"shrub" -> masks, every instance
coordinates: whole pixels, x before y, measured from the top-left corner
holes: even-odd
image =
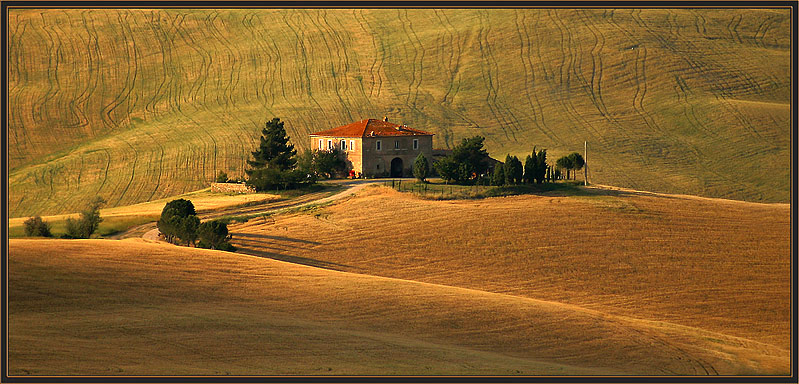
[[[220,250],[235,251],[235,248],[228,242],[232,237],[228,231],[227,225],[225,222],[218,220],[212,220],[200,224],[197,232],[199,239],[198,247]]]
[[[185,199],[177,199],[167,203],[162,211],[162,213],[157,223],[158,228],[168,242],[174,243],[177,238],[189,244],[196,240],[196,232],[199,225],[199,220],[196,216],[196,212],[192,202]]]
[[[46,222],[42,220],[41,216],[36,216],[28,219],[24,222],[24,230],[26,236],[31,236],[52,237],[50,229],[50,225]]]
[[[420,153],[417,157],[414,163],[413,173],[416,178],[420,181],[424,182],[429,173],[430,169],[429,163],[424,155],[425,154]]]
[[[107,202],[102,197],[96,196],[85,210],[80,213],[80,217],[76,220],[71,218],[66,221],[66,234],[62,237],[67,238],[90,238],[92,234],[96,231],[102,221],[99,212],[100,207]]]
[[[448,156],[443,158],[436,162],[434,166],[436,170],[439,175],[445,182],[450,182],[459,180],[459,170],[458,163],[452,156]]]
[[[229,181],[228,177],[226,173],[222,171],[220,171],[216,178],[216,182],[219,183],[226,183]]]

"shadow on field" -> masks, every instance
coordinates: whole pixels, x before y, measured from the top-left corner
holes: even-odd
[[[341,271],[351,271],[356,268],[348,265],[286,254],[292,251],[299,246],[309,246],[322,245],[318,242],[291,238],[280,236],[275,236],[255,234],[249,234],[233,233],[234,244],[237,248],[237,252],[253,256],[266,258],[326,269]]]
[[[592,187],[589,186],[588,188],[580,188],[585,191],[584,195],[599,195],[606,196],[623,197],[646,196],[655,196],[666,199],[679,199],[679,197],[671,196],[665,194],[661,194],[653,192],[643,191],[633,191],[625,190],[611,189],[604,187],[600,187],[596,186]]]
[[[275,236],[258,234],[244,233],[235,233],[236,238],[249,238],[266,239],[280,241],[298,243],[312,245],[321,245],[320,242],[298,239],[291,238],[282,236]]]

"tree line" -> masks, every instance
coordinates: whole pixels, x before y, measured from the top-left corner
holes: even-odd
[[[554,165],[547,163],[547,153],[545,149],[538,150],[534,147],[532,153],[525,158],[524,164],[515,156],[506,156],[505,162],[493,165],[484,146],[485,137],[479,136],[465,138],[453,149],[451,154],[432,164],[423,154],[419,154],[413,165],[413,175],[422,182],[435,173],[448,183],[463,184],[500,185],[543,183],[561,179],[565,170],[567,180],[573,177],[585,164],[583,157],[577,152],[564,156],[556,161]],[[285,130],[284,123],[278,118],[273,118],[262,127],[259,147],[251,153],[252,160],[247,160],[248,168],[244,170],[248,177],[245,183],[259,191],[297,188],[314,183],[321,178],[333,178],[344,174],[347,168],[347,164],[342,153],[337,149],[321,151],[310,149],[298,155]],[[217,182],[227,181],[227,175],[220,173]]]
[[[236,251],[235,247],[229,242],[232,238],[228,230],[226,222],[219,220],[201,222],[197,216],[193,203],[189,200],[183,199],[175,199],[166,204],[157,223],[157,227],[167,242],[174,244],[181,244],[203,248],[228,251]]]
[[[103,220],[100,216],[100,207],[106,203],[105,199],[97,195],[80,214],[78,218],[68,218],[66,222],[66,228],[65,233],[61,235],[61,238],[70,239],[88,239],[96,232],[100,224]],[[26,236],[53,237],[50,224],[45,221],[39,216],[35,216],[29,218],[23,222],[23,228]]]
[[[554,166],[547,163],[547,153],[545,149],[538,150],[534,147],[532,153],[526,157],[523,165],[517,156],[507,155],[504,163],[498,162],[492,166],[490,158],[487,152],[483,147],[485,138],[481,136],[464,138],[458,145],[454,147],[451,154],[434,163],[433,168],[446,183],[465,184],[492,185],[497,186],[527,183],[527,184],[551,182],[562,178],[562,171],[566,170],[566,179],[568,179],[572,171],[580,170],[586,164],[580,153],[574,152],[557,160]],[[417,158],[414,165],[414,176],[421,181],[425,181],[431,168],[421,153]]]

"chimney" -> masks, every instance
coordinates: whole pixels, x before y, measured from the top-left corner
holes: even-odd
[[[384,116],[383,120],[384,122],[388,122],[389,121],[387,116]]]

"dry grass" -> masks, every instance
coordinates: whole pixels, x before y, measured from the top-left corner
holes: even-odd
[[[10,244],[9,371],[10,375],[63,374],[139,375],[144,374],[441,374],[694,374],[787,373],[787,351],[765,344],[693,328],[632,319],[566,304],[461,288],[327,270],[242,255],[126,240],[12,240]]]
[[[184,198],[191,201],[199,213],[225,208],[240,206],[250,203],[265,202],[280,199],[278,195],[262,193],[237,195],[233,194],[212,193],[206,189],[181,195],[138,204],[101,209],[100,213],[103,220],[98,230],[101,235],[109,234],[124,230],[132,226],[158,220],[164,207],[169,201],[180,198]],[[67,215],[59,215],[43,216],[42,219],[52,225],[55,234],[65,233],[66,218],[77,218],[80,214],[69,214]],[[24,235],[23,228],[23,223],[28,217],[9,218],[9,237],[20,237]]]
[[[97,193],[108,198],[112,206],[128,205],[205,188],[220,170],[240,177],[264,119],[282,117],[296,146],[305,148],[308,133],[369,117],[385,117],[436,133],[435,146],[451,147],[463,137],[482,134],[493,156],[526,155],[535,146],[547,148],[552,159],[581,148],[587,139],[593,181],[641,189],[752,200],[787,202],[790,189],[790,13],[788,9],[518,9],[484,9],[144,10],[13,9],[9,14],[9,209],[12,216],[47,215],[74,212]]]
[[[429,201],[381,187],[368,189],[365,195],[306,214],[279,216],[269,223],[254,221],[231,226],[235,245],[246,253],[346,271],[446,285],[574,305],[612,315],[677,324],[743,338],[755,343],[765,343],[787,352],[790,334],[790,249],[789,206],[694,198],[640,195],[629,192],[608,192],[592,196],[557,197],[523,196],[461,201]]]

